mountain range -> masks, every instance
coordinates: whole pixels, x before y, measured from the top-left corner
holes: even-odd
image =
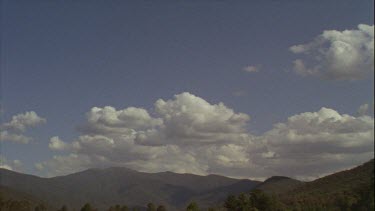
[[[336,173],[310,182],[305,182],[282,176],[275,176],[268,179],[263,182],[244,179],[235,179],[217,175],[200,176],[191,174],[179,174],[171,172],[151,173],[138,172],[130,169],[117,167],[102,169],[92,169],[64,176],[49,178],[44,178],[15,172],[0,168],[0,195],[2,202],[12,200],[25,201],[33,207],[38,204],[45,204],[48,210],[56,210],[64,204],[71,210],[78,210],[87,202],[100,210],[106,210],[112,205],[120,204],[143,209],[150,202],[164,205],[170,210],[183,210],[192,200],[204,208],[215,206],[218,207],[222,206],[228,195],[234,195],[244,192],[248,192],[254,189],[258,189],[268,194],[276,196],[285,204],[294,206],[296,203],[315,204],[317,199],[319,202],[345,194],[345,201],[355,197],[368,189],[373,185],[374,173],[374,159],[356,168]]]
[[[241,180],[215,175],[201,176],[190,174],[179,174],[170,172],[154,173],[147,173],[139,172],[125,168],[119,168],[98,169],[92,169],[68,175],[50,178],[43,178],[19,173],[3,169],[0,170],[1,180],[1,186],[9,189],[15,191],[35,197],[36,201],[43,201],[51,207],[57,208],[63,205],[78,210],[84,203],[89,202],[100,210],[104,210],[112,205],[119,204],[125,204],[130,207],[139,206],[144,206],[151,202],[165,205],[170,210],[179,210],[184,207],[192,201],[194,201],[204,206],[214,205],[220,201],[224,200],[228,194],[236,194],[252,189],[261,182],[243,179]]]

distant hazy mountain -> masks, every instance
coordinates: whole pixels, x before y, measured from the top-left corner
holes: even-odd
[[[18,173],[3,169],[0,170],[1,178],[1,185],[5,186],[23,193],[34,196],[35,198],[42,199],[54,207],[60,207],[64,204],[71,208],[79,209],[84,203],[89,202],[94,206],[102,210],[106,210],[109,206],[117,204],[125,204],[129,206],[144,206],[151,202],[158,204],[164,204],[171,210],[176,209],[180,210],[185,207],[190,201],[194,200],[202,206],[207,206],[216,205],[224,201],[228,194],[235,194],[251,190],[261,182],[246,180],[239,180],[216,175],[200,176],[189,174],[178,174],[170,172],[156,173],[145,173],[139,172],[125,168],[110,168],[106,169],[91,169],[70,175],[51,178],[44,178]]]

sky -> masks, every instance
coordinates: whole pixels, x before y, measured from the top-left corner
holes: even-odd
[[[160,1],[120,1],[74,0],[54,1],[1,0],[1,122],[0,129],[1,167],[25,173],[48,177],[67,174],[91,168],[122,166],[145,172],[169,171],[202,175],[217,174],[239,178],[264,179],[277,174],[305,180],[309,180],[358,165],[374,157],[374,18],[373,1],[335,0],[319,1],[224,1],[220,0]]]

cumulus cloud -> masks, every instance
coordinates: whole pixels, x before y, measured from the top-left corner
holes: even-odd
[[[130,133],[135,130],[140,130],[154,127],[162,124],[162,120],[157,118],[152,118],[146,110],[141,108],[130,107],[122,110],[117,111],[114,107],[107,106],[103,108],[94,107],[86,114],[88,122],[85,126],[81,127],[80,130],[86,133],[93,134],[126,134]]]
[[[212,105],[203,99],[188,93],[183,93],[175,96],[175,99],[166,101],[160,99],[155,102],[155,110],[161,117],[163,121],[163,125],[157,129],[147,130],[138,134],[136,141],[139,143],[152,145],[169,143],[178,145],[185,144],[195,144],[222,142],[231,142],[239,137],[245,130],[246,122],[251,118],[247,115],[242,113],[236,113],[231,109],[227,108],[223,103]]]
[[[26,112],[23,114],[18,114],[13,116],[10,122],[5,122],[7,123],[2,124],[2,128],[6,130],[20,132],[25,132],[26,128],[30,127],[34,127],[41,124],[46,122],[46,120],[45,119],[40,117],[33,111],[28,111],[30,112]]]
[[[29,111],[22,114],[20,114],[14,115],[10,121],[5,123],[1,124],[0,129],[1,129],[0,134],[0,141],[9,141],[21,143],[27,143],[32,140],[32,138],[24,135],[24,132],[26,132],[27,128],[32,128],[37,126],[46,122],[46,119],[43,118],[37,115],[37,113],[33,111]]]
[[[69,149],[70,146],[62,140],[57,136],[55,136],[51,138],[50,139],[49,145],[48,145],[51,150],[53,150],[60,151]]]
[[[9,141],[13,142],[26,144],[30,142],[32,139],[33,138],[20,134],[11,133],[6,130],[0,132],[0,141]]]
[[[316,178],[325,173],[325,171],[339,170],[341,165],[353,165],[359,160],[363,159],[363,161],[373,158],[374,138],[374,118],[367,116],[356,117],[345,114],[340,114],[335,110],[323,107],[318,112],[308,112],[299,114],[289,117],[287,121],[283,123],[276,124],[273,129],[258,137],[265,145],[269,154],[268,159],[255,159],[263,165],[267,166],[269,170],[291,176],[303,178],[307,176],[306,171],[311,176]]]
[[[261,67],[260,65],[254,66],[256,65],[251,65],[243,67],[243,71],[250,73],[252,73],[259,72]]]
[[[305,76],[317,76],[324,79],[331,80],[355,80],[364,78],[374,71],[374,25],[359,24],[357,29],[340,31],[334,30],[326,30],[309,43],[291,46],[290,49],[294,54],[303,54],[303,59],[296,59],[294,62],[294,69],[296,73]]]
[[[67,154],[56,156],[49,160],[36,164],[36,168],[46,173],[50,176],[65,174],[93,167],[125,166],[140,171],[150,172],[171,171],[180,173],[209,174],[220,174],[235,177],[244,177],[262,179],[275,175],[283,175],[295,177],[302,179],[311,179],[362,163],[373,157],[374,135],[373,127],[374,121],[373,117],[363,115],[357,117],[340,113],[332,109],[323,107],[319,111],[302,113],[291,116],[284,122],[276,124],[272,129],[259,136],[252,135],[245,129],[250,117],[246,114],[235,112],[222,103],[212,104],[201,98],[189,93],[182,93],[169,100],[160,99],[155,102],[152,117],[146,110],[134,108],[119,110],[109,107],[91,109],[87,115],[87,122],[80,136],[69,142],[63,141],[57,137],[52,137],[48,146],[54,150],[65,150]]]
[[[105,166],[125,166],[148,172],[169,171],[187,173],[206,174],[214,165],[221,166],[229,166],[246,160],[245,149],[250,143],[251,136],[247,134],[245,127],[250,116],[240,113],[236,113],[222,103],[211,104],[201,98],[189,93],[182,93],[169,100],[160,99],[155,102],[154,109],[155,117],[151,117],[146,110],[132,107],[120,110],[108,106],[103,108],[94,107],[87,114],[87,123],[79,129],[83,134],[70,142],[64,142],[57,136],[50,139],[49,147],[53,150],[64,150],[71,154],[64,156],[55,156],[49,161],[36,164],[36,168],[42,171],[49,171],[49,175],[56,175],[90,167]],[[211,154],[209,160],[207,154]]]

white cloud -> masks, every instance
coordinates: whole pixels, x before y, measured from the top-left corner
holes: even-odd
[[[374,139],[374,118],[367,116],[354,117],[344,114],[340,114],[335,110],[327,108],[322,108],[317,112],[309,112],[303,113],[289,117],[287,122],[276,124],[273,129],[258,137],[260,141],[264,143],[270,155],[271,159],[254,159],[266,167],[276,173],[303,178],[310,176],[317,177],[329,171],[333,171],[338,170],[344,166],[350,166],[358,162],[358,160],[366,161],[373,157]],[[358,157],[353,159],[356,155]]]
[[[1,164],[0,167],[1,168],[9,170],[13,170],[12,167],[6,164]]]
[[[157,126],[162,124],[161,120],[156,118],[152,118],[146,110],[141,108],[130,107],[122,110],[117,111],[114,107],[107,106],[103,108],[94,107],[87,114],[88,124],[80,128],[82,131],[91,134],[119,134],[130,133],[135,130],[140,130]]]
[[[365,104],[363,104],[358,108],[357,113],[359,116],[372,115],[373,115],[374,111],[374,103],[372,103],[372,105],[367,103]]]
[[[32,139],[33,138],[20,134],[18,134],[10,133],[6,130],[0,132],[0,141],[9,141],[13,142],[26,144],[30,142]]]
[[[240,113],[236,113],[231,109],[226,107],[223,103],[211,104],[203,99],[188,93],[177,94],[172,100],[164,100],[160,99],[155,102],[155,117],[151,117],[146,110],[136,108],[117,110],[111,107],[93,108],[87,115],[87,124],[79,130],[84,133],[68,144],[57,137],[51,137],[49,147],[54,150],[65,150],[71,154],[64,156],[56,156],[49,161],[38,163],[36,168],[43,171],[48,171],[48,175],[57,175],[90,167],[105,166],[127,166],[138,170],[152,172],[168,170],[183,173],[207,174],[212,169],[222,170],[229,166],[241,163],[245,163],[246,159],[247,148],[251,141],[252,136],[248,135],[245,128],[250,116]],[[207,158],[207,154],[213,155]]]
[[[25,132],[26,128],[30,127],[34,127],[40,124],[42,124],[46,122],[46,120],[45,119],[40,117],[33,111],[28,111],[30,112],[26,112],[23,114],[18,114],[13,116],[11,121],[6,123],[2,124],[2,129],[19,132]]]
[[[167,143],[179,145],[192,144],[196,143],[196,144],[224,142],[231,142],[235,139],[238,139],[241,134],[245,132],[245,127],[250,118],[248,115],[241,113],[236,113],[231,109],[228,108],[222,103],[212,105],[203,99],[188,93],[181,93],[183,94],[176,95],[174,100],[165,101],[161,99],[157,100],[155,104],[155,110],[161,117],[163,121],[163,125],[157,129],[148,130],[138,133],[136,141],[141,144],[150,145],[165,144]]]
[[[254,136],[245,129],[249,120],[249,115],[235,112],[221,103],[212,104],[197,96],[187,93],[182,93],[169,100],[156,100],[154,107],[154,116],[150,116],[147,111],[135,109],[94,108],[87,114],[88,122],[85,128],[90,128],[90,130],[81,130],[83,134],[70,142],[64,142],[57,137],[51,138],[50,148],[56,150],[65,150],[68,154],[55,156],[50,160],[36,164],[36,168],[50,175],[59,175],[94,167],[124,166],[140,171],[150,172],[171,171],[182,173],[207,174],[213,173],[236,177],[265,178],[275,175],[284,175],[307,179],[313,178],[362,163],[373,157],[374,137],[374,118],[364,115],[357,117],[339,113],[333,109],[323,108],[316,112],[306,112],[289,117],[286,122],[277,124],[272,129],[260,136]],[[128,111],[126,117],[120,118],[122,111]]]
[[[261,67],[262,66],[256,65],[258,66],[250,65],[248,66],[243,67],[243,71],[250,73],[259,72]]]
[[[14,171],[22,172],[23,167],[23,163],[19,160],[8,160],[8,159],[1,155],[0,156],[0,168],[1,168]]]
[[[55,137],[50,138],[49,148],[52,150],[60,151],[63,150],[67,150],[69,147],[69,145],[62,140],[57,136],[53,136]]]
[[[357,29],[340,31],[334,30],[326,30],[312,41],[306,44],[296,45],[290,47],[290,50],[294,53],[304,55],[304,59],[298,59],[294,61],[294,68],[297,73],[304,76],[317,76],[329,80],[355,80],[364,78],[374,71],[374,25],[359,24]]]
[[[13,116],[11,120],[11,121],[3,123],[0,127],[1,131],[0,132],[0,141],[8,141],[20,143],[25,143],[23,144],[29,143],[32,139],[31,137],[25,136],[23,133],[28,129],[26,128],[31,128],[44,123],[47,121],[43,118],[39,116],[33,111],[28,111],[30,112],[26,112],[23,114],[18,114]]]

